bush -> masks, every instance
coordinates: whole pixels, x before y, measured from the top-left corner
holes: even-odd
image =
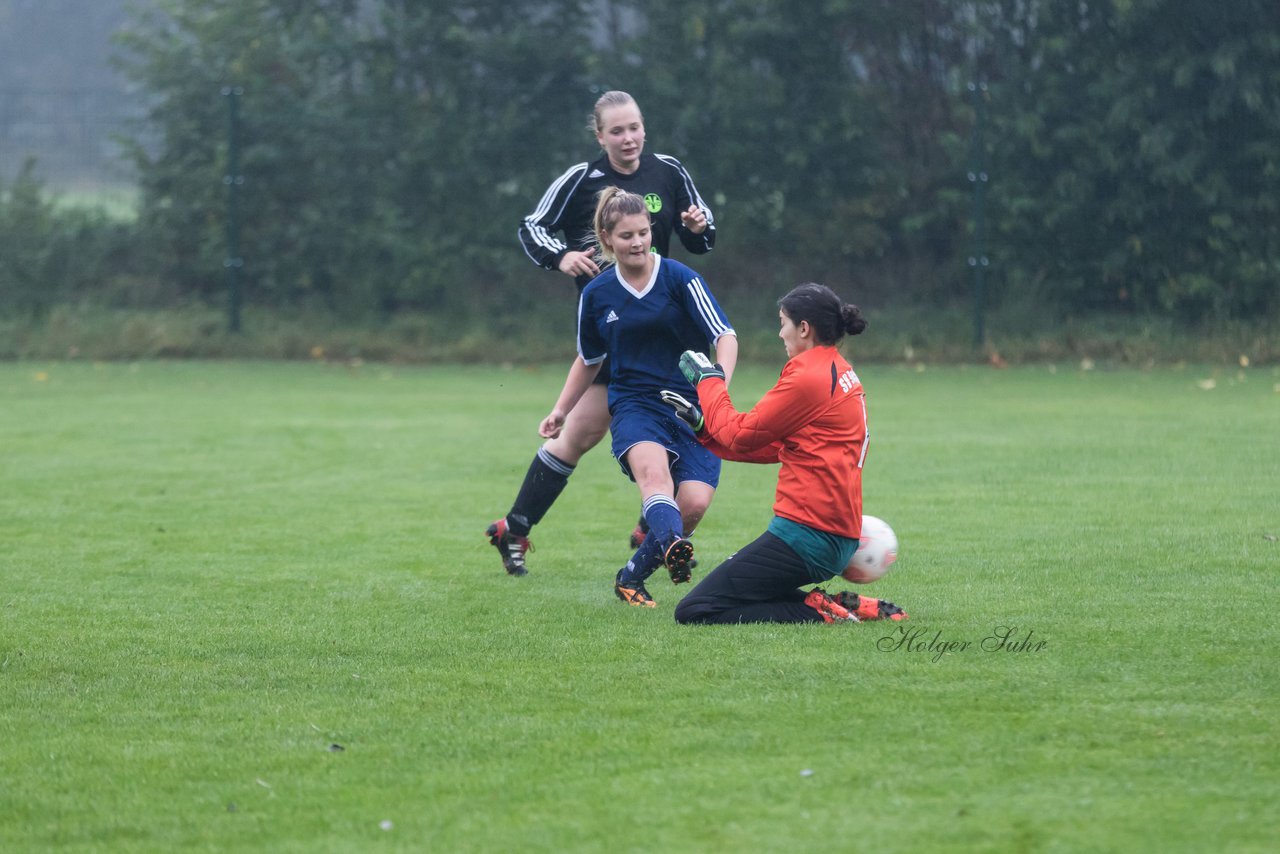
[[[34,176],[35,159],[29,159],[9,186],[0,183],[0,315],[43,317],[53,306],[90,297],[118,299],[140,288],[147,291],[147,302],[155,301],[155,279],[147,275],[146,251],[135,223],[111,216],[103,210],[60,206]]]

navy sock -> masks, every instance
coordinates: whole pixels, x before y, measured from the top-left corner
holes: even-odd
[[[618,575],[619,582],[630,583],[643,582],[655,572],[663,563],[664,548],[655,536],[648,536]]]
[[[676,539],[683,536],[683,520],[678,506],[672,497],[656,493],[643,503],[642,512],[649,525],[650,535],[658,540],[664,548]]]
[[[683,522],[678,506],[670,496],[658,494],[653,496],[644,503],[643,512],[650,529],[649,534],[619,575],[619,581],[630,582],[643,581],[653,574],[663,563],[665,551],[675,539],[683,536]]]
[[[533,526],[539,523],[563,490],[575,468],[556,457],[543,447],[539,449],[527,472],[514,503],[506,518],[508,530],[516,536],[527,536]]]

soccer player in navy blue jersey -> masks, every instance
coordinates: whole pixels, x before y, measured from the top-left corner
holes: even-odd
[[[612,185],[643,197],[650,219],[653,248],[666,258],[673,234],[690,253],[703,254],[715,245],[714,217],[681,162],[667,155],[644,153],[645,131],[642,114],[633,98],[625,92],[611,91],[598,98],[590,124],[603,153],[597,159],[572,166],[547,188],[535,210],[522,221],[518,234],[525,253],[539,266],[574,277],[579,293],[602,270],[596,259],[593,219],[600,190]],[[559,496],[580,459],[603,439],[610,422],[605,390],[611,369],[607,361],[559,434],[537,450],[508,514],[490,525],[485,534],[501,555],[504,567],[511,575],[525,575],[530,528],[539,523]],[[642,524],[632,535],[633,546],[645,536]]]
[[[695,393],[679,367],[680,356],[693,342],[714,347],[722,376],[728,381],[737,362],[737,338],[720,306],[699,275],[685,265],[652,252],[652,230],[643,198],[614,187],[602,191],[594,220],[601,255],[616,263],[586,286],[579,301],[578,352],[557,402],[539,427],[539,434],[551,440],[560,435],[571,415],[590,388],[606,357],[613,366],[608,388],[612,450],[624,473],[638,485],[649,533],[615,579],[615,595],[632,606],[655,607],[644,581],[664,563],[674,584],[690,581],[693,547],[688,538],[711,503],[719,478],[720,460],[700,444],[691,427],[674,413],[661,396],[664,389]]]

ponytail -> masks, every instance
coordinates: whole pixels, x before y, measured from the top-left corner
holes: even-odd
[[[860,334],[866,329],[867,323],[858,306],[850,303],[845,303],[828,287],[815,283],[805,283],[794,288],[778,301],[778,306],[795,325],[806,320],[813,330],[817,343],[828,346],[835,346],[846,336]]]

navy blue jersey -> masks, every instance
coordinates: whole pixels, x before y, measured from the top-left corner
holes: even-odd
[[[547,269],[556,270],[566,251],[588,251],[594,248],[593,219],[599,193],[604,188],[613,186],[643,197],[650,213],[653,247],[661,255],[668,256],[671,235],[675,234],[690,253],[708,253],[716,243],[713,213],[699,194],[688,172],[676,158],[664,154],[641,154],[637,170],[629,175],[613,170],[606,154],[589,163],[579,163],[567,170],[546,190],[536,209],[523,220],[518,231],[522,246],[532,261]],[[679,215],[693,205],[702,208],[709,227],[701,234],[695,235],[684,226]],[[580,292],[591,279],[588,275],[575,279]],[[556,232],[563,232],[564,240],[554,237]]]
[[[608,357],[612,372],[608,394],[611,411],[618,400],[632,395],[656,399],[661,389],[696,394],[679,369],[679,357],[686,350],[709,352],[716,339],[733,331],[723,311],[698,274],[680,262],[656,256],[653,275],[645,288],[639,292],[624,281],[615,266],[594,278],[580,296],[578,323],[578,352],[586,364],[595,365]]]

